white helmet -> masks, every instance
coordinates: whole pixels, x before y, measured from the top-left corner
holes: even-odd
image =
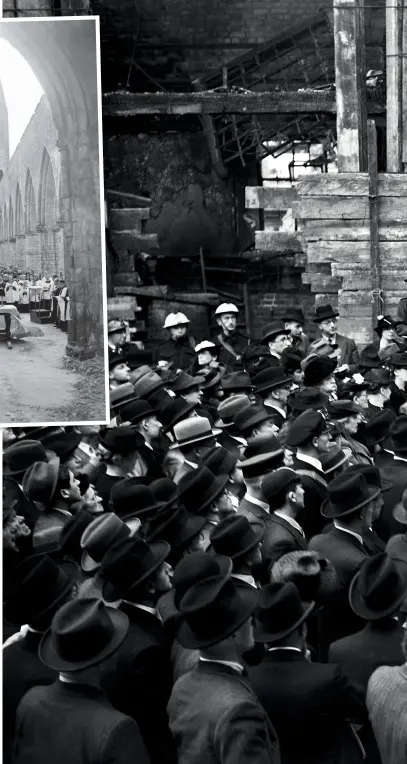
[[[216,345],[214,343],[207,340],[205,340],[195,346],[195,352],[197,353],[201,352],[205,350],[213,351],[213,349],[216,349]]]
[[[223,303],[216,309],[215,314],[216,316],[223,314],[237,313],[239,312],[237,306],[233,304]]]
[[[186,315],[181,312],[177,313],[171,313],[166,316],[165,322],[163,328],[171,328],[180,325],[189,323],[189,320]]]

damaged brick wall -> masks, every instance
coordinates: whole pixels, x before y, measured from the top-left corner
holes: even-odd
[[[205,138],[199,133],[168,133],[160,135],[137,135],[105,136],[105,188],[149,195],[152,200],[150,217],[144,228],[144,233],[158,233],[161,255],[197,255],[201,246],[207,254],[229,254],[236,251],[236,236],[234,224],[234,204],[233,185],[231,180],[221,180],[212,167]]]

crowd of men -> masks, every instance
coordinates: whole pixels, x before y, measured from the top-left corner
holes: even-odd
[[[359,351],[354,341],[337,333],[338,315],[329,304],[317,307],[313,320],[320,336],[312,341],[304,334],[305,316],[295,307],[265,327],[261,341],[253,342],[237,328],[238,307],[226,302],[214,311],[218,328],[213,337],[196,339],[188,331],[189,319],[182,313],[169,313],[164,323],[169,337],[153,351],[144,348],[143,336],[118,318],[108,322],[111,423],[107,426],[11,428],[4,431],[3,478],[4,647],[3,652],[4,763],[20,764],[207,764],[403,764],[407,755],[407,316],[378,316],[375,341]]]
[[[0,307],[4,322],[4,333],[8,348],[12,349],[12,336],[25,336],[19,320],[20,314],[32,311],[45,311],[51,315],[54,325],[67,332],[67,322],[70,317],[70,304],[69,289],[64,279],[56,275],[52,276],[35,272],[27,273],[20,270],[0,273]],[[16,318],[13,332],[12,315]],[[6,311],[9,306],[13,307],[14,311]]]

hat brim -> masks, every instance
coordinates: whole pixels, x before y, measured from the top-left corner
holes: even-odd
[[[156,408],[157,409],[151,409],[151,411],[146,412],[126,421],[130,421],[131,425],[139,424],[142,420],[160,414],[160,410]]]
[[[130,394],[125,398],[113,403],[110,403],[110,411],[114,411],[122,406],[126,405],[129,403],[134,402],[140,400],[139,396],[138,396],[134,393]]]
[[[34,622],[43,616],[63,599],[64,596],[70,591],[78,576],[80,568],[74,561],[68,560],[58,562],[58,567],[66,574],[69,580],[64,588],[63,587],[58,595],[46,608],[31,616],[29,622]],[[19,613],[18,591],[9,601],[5,601],[3,608],[3,617],[7,624],[19,626],[27,623],[27,611]]]
[[[126,614],[115,608],[109,608],[109,613],[113,622],[114,630],[112,637],[108,644],[91,658],[81,661],[68,661],[59,655],[53,642],[52,637],[51,628],[46,632],[41,641],[39,647],[39,656],[41,660],[47,667],[57,671],[70,671],[81,670],[95,665],[107,659],[123,643],[128,631],[128,618]]]
[[[182,412],[177,415],[173,418],[169,424],[163,425],[162,429],[163,433],[169,432],[179,421],[181,421],[191,413],[196,408],[198,404],[187,404]]]
[[[336,313],[335,312],[326,315],[322,317],[315,317],[313,320],[313,322],[318,324],[326,320],[332,319],[333,318],[337,318],[339,317],[339,313]]]
[[[260,343],[262,345],[267,345],[270,340],[279,335],[284,335],[288,336],[290,334],[290,330],[280,329],[281,330],[274,331],[265,335],[261,340]]]
[[[261,522],[250,522],[251,528],[254,534],[254,536],[251,541],[244,546],[239,549],[236,553],[226,555],[232,560],[238,558],[246,554],[252,550],[260,543],[263,538],[265,534],[266,528],[265,524]],[[210,546],[207,551],[213,554],[218,554],[215,549],[212,542]]]
[[[244,460],[238,461],[236,466],[244,471],[245,469],[249,469],[254,466],[259,465],[272,459],[273,457],[277,459],[279,457],[284,453],[284,450],[280,448],[272,452],[268,452],[254,456]]]
[[[334,508],[328,499],[327,499],[322,503],[320,511],[322,516],[331,519],[333,519],[354,513],[365,506],[378,496],[381,492],[381,488],[370,486],[368,488],[369,496],[357,505],[344,509],[339,512]]]
[[[320,408],[326,408],[329,401],[329,396],[325,394],[321,393],[320,399],[319,403],[318,400],[313,403],[312,408],[308,403],[299,401],[295,401],[294,396],[290,401],[290,397],[287,402],[289,407],[294,411],[304,411],[312,409],[317,410]]]
[[[326,470],[324,470],[324,474],[327,475],[331,474],[334,471],[340,467],[347,462],[348,462],[352,455],[352,450],[346,447],[342,449],[344,456],[336,463],[331,467]]]
[[[254,632],[254,638],[255,642],[266,643],[271,643],[276,641],[289,635],[299,627],[307,618],[313,610],[315,606],[315,601],[307,605],[303,605],[303,612],[300,618],[297,619],[296,622],[285,629],[273,632],[269,630],[264,629],[262,625],[256,620]]]
[[[81,567],[83,571],[87,573],[92,572],[100,568],[102,561],[98,562],[92,558],[90,554],[85,550],[83,550],[81,561]],[[137,531],[141,525],[141,521],[138,519],[138,528],[135,524],[131,527],[128,521],[128,517],[126,520],[122,520],[129,530],[128,538],[131,538]],[[113,538],[112,542],[112,546],[114,545],[115,541]]]
[[[240,427],[239,429],[242,434],[246,432],[250,432],[255,426],[272,418],[273,414],[266,411],[264,412],[260,412],[256,415],[253,415],[251,419],[249,419],[247,423]]]
[[[282,387],[294,381],[294,377],[291,375],[287,375],[284,379],[276,382],[270,382],[256,387],[256,393],[266,392],[267,390],[271,390],[280,387]]]
[[[199,508],[195,510],[195,514],[201,515],[203,511],[207,509],[210,504],[214,502],[225,489],[229,481],[229,474],[224,474],[216,477],[211,487],[210,494],[203,500],[199,506]],[[182,501],[182,494],[181,499]]]
[[[131,584],[131,586],[125,589],[121,589],[112,582],[108,581],[105,582],[102,589],[103,599],[107,602],[114,602],[121,598],[125,598],[134,588],[138,586],[157,570],[169,555],[170,551],[170,547],[168,543],[163,541],[157,541],[150,544],[154,559],[151,566]]]
[[[365,620],[374,620],[382,618],[388,615],[392,615],[407,596],[407,584],[406,577],[401,578],[398,586],[394,592],[391,600],[385,608],[379,609],[373,609],[368,607],[364,601],[358,586],[360,579],[360,572],[359,570],[351,582],[349,590],[349,603],[354,613]],[[393,561],[397,564],[404,565],[407,576],[407,564],[402,561]]]
[[[187,445],[189,445],[207,440],[210,440],[220,434],[223,431],[220,429],[214,428],[210,434],[209,433],[205,434],[200,437],[195,438],[185,441],[181,443],[177,442],[169,446],[169,450],[178,449],[182,448]]]
[[[177,630],[177,638],[182,647],[190,649],[203,649],[219,643],[233,634],[249,619],[255,608],[258,598],[258,593],[256,589],[248,584],[237,579],[233,579],[237,592],[234,598],[235,609],[234,618],[227,627],[210,637],[203,638],[196,634],[189,626],[185,619],[181,614]]]

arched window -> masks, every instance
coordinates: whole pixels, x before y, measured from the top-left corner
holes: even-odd
[[[9,239],[12,239],[14,236],[14,219],[13,206],[12,201],[10,196],[9,203]]]
[[[0,211],[0,241],[3,241],[5,237],[4,236],[3,219],[3,215],[1,209]]]
[[[4,224],[4,239],[6,240],[10,239],[9,238],[8,219],[7,210],[5,203],[4,205],[4,210],[3,214]]]
[[[44,147],[41,165],[40,184],[40,221],[42,225],[51,227],[56,225],[57,215],[57,200],[55,179],[49,155]]]
[[[24,233],[24,222],[21,195],[19,184],[17,184],[16,192],[15,211],[15,233],[16,235]]]
[[[25,228],[27,232],[34,232],[37,224],[37,212],[34,188],[30,169],[28,168],[26,173],[25,194]]]

